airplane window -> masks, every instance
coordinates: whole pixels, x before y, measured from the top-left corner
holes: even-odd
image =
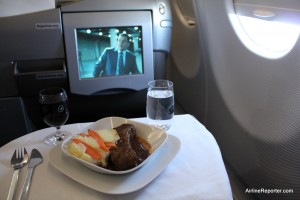
[[[269,7],[266,6],[236,3],[235,4],[235,8],[236,14],[230,14],[231,21],[237,33],[241,40],[250,50],[259,55],[265,57],[273,59],[280,58],[289,53],[296,43],[298,39],[300,31],[300,6],[299,10],[293,9]]]

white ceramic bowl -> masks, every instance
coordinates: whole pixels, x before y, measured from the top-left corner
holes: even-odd
[[[149,157],[137,166],[131,169],[123,171],[115,171],[107,169],[101,167],[76,157],[68,153],[68,147],[73,137],[67,139],[62,143],[61,148],[65,155],[74,159],[90,169],[100,173],[109,174],[116,174],[114,175],[130,173],[134,171],[146,164],[147,162],[157,151],[165,142],[167,139],[167,134],[162,129],[158,128],[142,123],[137,122],[123,118],[119,117],[107,117],[109,118],[104,118],[97,121],[92,124],[80,132],[88,131],[86,130],[91,129],[97,130],[114,128],[122,124],[127,123],[133,124],[136,130],[136,134],[140,137],[147,141],[151,146],[151,153]]]

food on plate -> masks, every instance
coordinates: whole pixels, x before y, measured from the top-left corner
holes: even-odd
[[[95,164],[105,167],[107,166],[107,159],[109,155],[109,148],[110,148],[115,145],[116,141],[120,139],[119,135],[118,134],[115,129],[109,129],[95,130],[89,129],[86,133],[82,133],[77,135],[73,137],[71,142],[68,146],[68,152],[72,155],[79,158],[89,162]]]
[[[113,170],[117,171],[126,170],[133,168],[137,166],[145,160],[150,154],[151,145],[141,138],[137,136],[135,127],[131,124],[123,124],[119,126],[112,129],[108,129],[96,130],[89,129],[86,133],[79,134],[72,138],[71,142],[68,146],[68,152],[72,155],[79,158],[102,167]]]
[[[125,170],[130,169],[135,167],[144,161],[149,155],[149,147],[146,142],[136,136],[136,131],[133,125],[131,124],[123,124],[115,128],[120,137],[120,138],[116,143],[116,147],[113,147],[110,152],[110,159],[112,166],[113,169],[118,170]]]

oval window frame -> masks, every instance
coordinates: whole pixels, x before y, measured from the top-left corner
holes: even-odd
[[[229,15],[230,20],[239,38],[246,47],[254,53],[265,58],[274,59],[282,58],[292,50],[296,44],[298,40],[300,32],[300,11],[283,8],[279,8],[239,3],[234,2],[235,13]]]

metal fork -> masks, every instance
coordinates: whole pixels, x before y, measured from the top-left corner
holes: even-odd
[[[16,149],[11,159],[11,164],[14,169],[14,171],[11,184],[10,187],[8,195],[7,200],[12,200],[14,196],[17,183],[19,175],[19,172],[22,167],[27,163],[29,158],[28,154],[26,150],[26,148],[24,148],[22,152],[22,149]]]

